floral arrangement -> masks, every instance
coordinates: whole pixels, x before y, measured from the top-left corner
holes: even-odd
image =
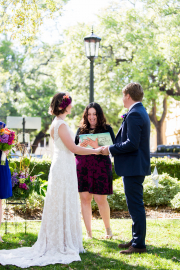
[[[4,123],[2,122],[0,122],[0,149],[2,152],[1,161],[1,165],[5,165],[6,161],[6,157],[8,153],[8,151],[12,149],[14,143],[15,137],[15,132],[6,128]]]
[[[26,175],[23,171],[19,171],[18,169],[15,169],[12,173],[11,179],[12,185],[13,196],[10,198],[15,199],[23,199],[28,198],[30,194],[34,191],[38,193],[43,195],[41,191],[41,185],[42,185],[44,181],[41,180],[39,176],[42,175],[42,174],[31,176],[27,172]],[[12,169],[11,170],[12,172]]]
[[[25,154],[19,158],[21,159],[14,160],[9,163],[9,167],[11,172],[11,176],[12,188],[13,196],[9,199],[25,199],[29,197],[29,195],[33,193],[33,191],[34,191],[41,195],[45,196],[45,192],[46,188],[43,186],[47,185],[45,180],[44,182],[40,177],[43,173],[39,173],[38,175],[33,175],[33,172],[34,168],[30,171],[29,167],[30,165],[30,161],[31,157],[29,157],[25,156],[27,151],[27,149],[23,146],[17,144],[16,147],[17,148]]]
[[[59,106],[60,109],[65,109],[70,103],[71,105],[71,99],[69,95],[67,94],[63,96],[63,99],[60,105]]]

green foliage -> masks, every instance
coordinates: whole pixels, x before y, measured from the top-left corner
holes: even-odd
[[[13,147],[7,143],[2,143],[4,144],[0,144],[0,150],[4,151],[9,150]]]
[[[51,164],[51,159],[49,158],[37,159],[39,158],[31,158],[30,161],[29,168],[30,174],[33,170],[33,175],[37,175],[41,172],[43,172],[43,175],[40,177],[44,180],[48,180],[48,177]],[[20,168],[20,159],[18,159],[12,158],[14,159],[10,159],[10,161],[9,166],[13,168],[13,166],[18,166],[16,167]]]
[[[165,174],[159,175],[159,182],[158,189],[153,183],[152,178],[153,177],[149,176],[146,177],[143,185],[144,189],[144,194],[143,196],[144,200],[144,204],[148,206],[166,205],[170,205],[171,201],[176,195],[180,190],[180,182],[175,178],[170,177],[167,173],[163,173]],[[123,185],[122,178],[119,178],[113,181],[113,194],[107,196],[109,205],[111,210],[127,210],[126,199],[125,197]],[[93,198],[92,205],[92,209],[97,211],[98,207],[95,202]],[[178,198],[174,201],[174,205],[178,205],[177,203],[180,197],[176,197]]]
[[[48,114],[48,110],[52,96],[56,93],[57,89],[55,76],[56,62],[59,62],[62,56],[59,48],[54,48],[54,46],[49,46],[45,44],[37,48],[33,48],[33,54],[28,48],[23,48],[20,54],[13,46],[13,44],[5,39],[5,40],[0,43],[0,59],[1,57],[0,70],[2,75],[0,79],[0,86],[1,84],[0,93],[1,102],[0,113],[0,119],[6,123],[6,116],[21,116],[23,115],[33,117],[41,117],[41,129],[45,135],[53,118]]]
[[[15,185],[13,188],[13,196],[9,199],[24,199],[29,198],[30,194],[33,194],[31,193],[35,192],[39,195],[43,195],[44,197],[44,192],[41,192],[41,186],[44,182],[44,180],[43,182],[39,176],[37,176],[32,182],[29,176],[24,179],[23,183],[25,183],[28,188],[27,190],[23,188],[19,188],[19,185]]]
[[[40,212],[42,212],[44,205],[44,196],[41,195],[33,191],[29,196],[30,197],[26,198],[26,205],[17,205],[15,206],[15,210],[21,211],[21,210],[25,212],[26,211],[28,212],[26,213],[33,215],[33,213],[34,213],[40,210]]]
[[[152,173],[156,165],[158,172],[158,174],[168,173],[171,177],[178,178],[176,179],[180,180],[180,160],[178,159],[161,158],[157,158],[157,159],[153,157],[152,159],[151,157],[151,171]]]
[[[179,191],[171,201],[171,206],[173,209],[180,210],[180,193]]]
[[[37,174],[34,173],[35,163],[31,170],[30,165],[30,160],[31,159],[26,156],[22,156],[18,159],[14,159],[9,162],[11,174],[12,187],[13,195],[10,199],[23,199],[27,198],[34,192],[35,192],[40,195],[45,196],[46,188],[46,181],[44,181],[39,177],[44,174],[42,171],[42,174],[39,170]]]
[[[154,159],[156,158],[151,158],[151,171],[152,173],[156,164],[157,169],[159,174],[167,173],[168,174],[172,177],[178,178],[179,181],[180,179],[180,160],[174,159],[162,158]],[[49,168],[50,170],[51,163],[51,159],[47,157],[42,158],[44,159],[31,158],[30,163],[30,172],[33,168],[34,172],[34,174],[38,174],[39,172],[43,172],[42,179],[44,180],[48,180]],[[20,160],[18,159],[10,159],[9,167],[18,166],[20,165]],[[115,181],[115,180],[120,177],[115,173],[114,167],[114,163],[112,163],[113,180]]]
[[[167,173],[163,173],[165,174],[159,175],[159,180],[158,189],[153,183],[151,175],[146,177],[143,185],[144,189],[143,197],[144,199],[144,204],[147,205],[151,206],[160,205],[170,205],[170,202],[174,197],[180,190],[180,182],[175,178],[170,177]]]
[[[60,16],[63,5],[69,0],[43,0],[45,1],[37,0],[32,0],[26,1],[28,0],[20,1],[22,0],[17,0],[13,2],[9,0],[0,0],[1,7],[0,12],[0,33],[11,33],[13,39],[17,38],[25,45],[31,42],[35,39],[41,25],[42,25],[44,17],[49,18]]]

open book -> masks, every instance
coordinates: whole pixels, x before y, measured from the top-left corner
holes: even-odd
[[[80,141],[79,139],[80,143],[81,143],[88,138],[90,138],[90,139],[95,141],[97,137],[98,139],[98,145],[100,146],[111,145],[113,144],[110,133],[108,132],[104,132],[106,133],[89,134],[81,134],[79,135]],[[92,147],[88,145],[86,148],[92,148]]]

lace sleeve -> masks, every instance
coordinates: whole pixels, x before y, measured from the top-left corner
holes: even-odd
[[[57,120],[54,124],[54,140],[57,140],[59,137],[58,130],[60,126],[60,125],[65,124],[67,126],[69,125],[63,120]]]

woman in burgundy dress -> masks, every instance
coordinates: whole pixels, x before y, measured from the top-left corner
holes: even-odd
[[[112,238],[112,232],[110,226],[110,210],[109,205],[107,201],[107,195],[111,194],[113,193],[112,186],[112,168],[111,161],[109,156],[98,155],[94,155],[84,156],[76,155],[77,172],[78,180],[78,187],[80,195],[82,212],[83,217],[86,228],[88,238],[92,238],[91,222],[92,216],[92,212],[91,203],[93,196],[97,204],[105,226],[106,232],[106,238]],[[106,125],[106,119],[102,110],[99,104],[92,102],[85,109],[80,125],[80,127],[77,131],[75,139],[75,143],[79,145],[79,135],[82,134],[102,133],[109,132],[114,144],[115,138],[114,133],[110,125]],[[89,138],[83,141],[80,146],[86,147],[88,144],[94,148],[98,148],[98,140],[94,141]]]

